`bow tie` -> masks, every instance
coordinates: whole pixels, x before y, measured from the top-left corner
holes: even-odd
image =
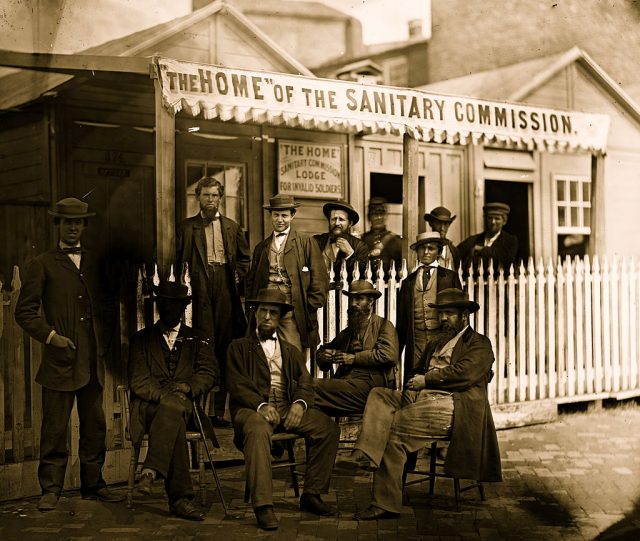
[[[287,233],[285,232],[281,232],[276,234],[276,237],[285,237]]]
[[[277,339],[276,335],[274,335],[269,337],[268,337],[263,340],[264,341],[276,341]]]
[[[203,218],[203,220],[205,225],[210,225],[212,222],[217,221],[219,220],[219,216],[215,216],[212,218]]]
[[[72,254],[81,253],[81,247],[77,246],[73,247],[65,247],[61,248],[62,252],[65,254]]]

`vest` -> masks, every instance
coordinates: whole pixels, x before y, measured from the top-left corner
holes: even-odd
[[[275,239],[272,239],[269,251],[269,283],[276,284],[282,284],[290,286],[291,282],[285,269],[283,261],[284,249],[286,242],[281,243],[280,250],[276,249]]]
[[[416,278],[414,296],[414,325],[417,330],[422,332],[427,331],[440,330],[440,325],[439,312],[435,309],[428,306],[436,302],[437,286],[437,267],[432,267],[431,274],[428,284],[423,284],[423,290],[419,289],[418,279]],[[422,272],[421,268],[418,272]]]

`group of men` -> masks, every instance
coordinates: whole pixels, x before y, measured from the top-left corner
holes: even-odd
[[[179,270],[187,265],[191,279],[192,295],[181,281],[160,283],[153,291],[160,319],[131,338],[128,370],[131,399],[131,437],[138,442],[148,433],[149,448],[136,489],[145,495],[152,492],[157,479],[164,479],[171,514],[189,520],[204,520],[204,514],[194,505],[185,434],[194,409],[215,386],[212,426],[231,426],[225,418],[227,394],[235,444],[244,452],[246,476],[258,526],[269,531],[278,527],[271,491],[271,438],[274,432],[294,432],[305,437],[308,458],[300,510],[326,516],[336,512],[320,498],[328,491],[340,433],[335,417],[365,414],[353,460],[375,470],[372,506],[355,517],[361,520],[380,519],[400,512],[403,470],[409,452],[417,450],[431,436],[451,436],[446,469],[453,476],[489,481],[500,480],[499,452],[486,392],[494,357],[488,340],[471,329],[468,318],[479,306],[467,299],[454,268],[464,255],[446,237],[448,226],[456,217],[440,206],[425,216],[435,232],[419,234],[412,246],[421,265],[401,283],[396,326],[376,314],[375,304],[381,293],[368,280],[353,279],[348,286],[348,323],[330,343],[319,346],[317,310],[326,303],[331,265],[337,273],[345,261],[349,273],[372,257],[388,276],[392,264],[399,268],[397,255],[398,237],[386,230],[386,205],[375,199],[368,209],[373,228],[363,241],[350,233],[360,216],[346,200],[324,204],[329,232],[313,236],[296,230],[293,223],[299,204],[289,195],[275,195],[264,208],[270,213],[273,232],[255,247],[252,256],[240,225],[219,213],[225,187],[213,177],[203,177],[195,188],[201,211],[178,225],[176,259]],[[69,197],[58,202],[51,212],[59,235],[56,247],[35,259],[27,269],[16,312],[16,320],[33,337],[46,345],[37,380],[43,387],[43,423],[40,460],[41,510],[55,509],[62,488],[67,460],[67,427],[72,405],[77,400],[80,423],[81,494],[109,502],[122,500],[106,487],[101,472],[105,456],[105,422],[102,407],[102,386],[115,315],[114,305],[106,294],[103,267],[81,243],[82,233],[92,215],[84,201]],[[473,243],[473,257],[491,257],[502,235],[488,228],[484,238]],[[328,377],[312,378],[305,364],[304,349],[316,350],[316,362]],[[405,350],[403,390],[396,390],[398,363]],[[193,301],[193,329],[183,323],[184,310]],[[506,217],[507,207],[485,206],[487,217],[494,211]],[[240,283],[245,282],[245,307],[241,301]]]

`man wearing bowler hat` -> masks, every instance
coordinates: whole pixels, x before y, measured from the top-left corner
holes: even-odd
[[[328,288],[328,278],[319,248],[310,235],[297,231],[293,224],[297,209],[301,205],[290,195],[275,195],[263,208],[270,213],[273,232],[255,247],[250,268],[246,280],[247,298],[255,298],[260,289],[267,288],[278,290],[284,294],[288,303],[293,304],[294,310],[288,312],[281,318],[278,332],[281,337],[301,350],[305,348],[315,348],[319,341],[317,310],[325,304]]]
[[[274,432],[289,431],[305,436],[307,457],[303,494],[300,499],[300,509],[318,515],[326,516],[334,514],[334,510],[323,502],[320,495],[327,492],[338,447],[339,429],[333,420],[314,407],[314,397],[312,380],[300,351],[277,335],[276,331],[283,316],[294,308],[287,302],[285,294],[275,289],[262,288],[247,304],[255,311],[256,328],[249,330],[249,336],[233,341],[229,348],[227,382],[230,395],[230,407],[235,433],[235,445],[244,452],[246,477],[252,503],[259,527],[266,530],[278,529],[278,521],[273,510],[271,454],[271,437]]]
[[[141,444],[144,434],[148,432],[148,449],[137,489],[144,494],[150,494],[156,478],[162,477],[169,500],[170,511],[174,515],[187,520],[204,521],[204,514],[193,505],[194,494],[190,475],[186,436],[187,424],[193,413],[194,400],[208,393],[217,381],[219,375],[212,340],[181,322],[185,309],[191,300],[187,287],[178,282],[161,282],[154,290],[160,319],[155,324],[136,333],[132,338],[130,346],[128,368],[131,397],[131,413],[130,428],[132,441],[137,445]]]
[[[397,305],[397,327],[401,353],[405,349],[404,371],[405,381],[407,376],[420,360],[423,353],[430,343],[441,339],[442,328],[438,311],[429,304],[435,302],[438,291],[453,287],[462,287],[457,273],[440,266],[438,258],[443,249],[444,241],[440,234],[432,232],[425,232],[417,235],[416,241],[409,247],[417,252],[417,256],[420,266],[402,282]]]
[[[495,274],[502,267],[507,274],[511,265],[516,263],[518,248],[518,241],[517,237],[503,230],[507,222],[510,209],[509,205],[501,202],[486,203],[483,209],[484,213],[485,229],[483,233],[469,237],[458,245],[458,250],[463,270],[466,274],[471,266],[476,272],[482,262],[485,273],[492,261]]]
[[[353,280],[348,291],[341,292],[349,298],[348,325],[331,342],[319,348],[316,359],[319,368],[325,371],[336,370],[331,378],[315,379],[316,406],[330,416],[358,415],[362,414],[370,390],[375,387],[395,388],[395,370],[398,359],[398,341],[396,331],[392,323],[374,313],[375,301],[381,296],[381,292],[375,289],[372,283],[366,280]]]
[[[470,315],[479,309],[479,304],[468,300],[467,294],[460,289],[450,288],[438,292],[437,301],[431,306],[439,311],[448,340],[439,346],[431,345],[407,382],[403,392],[378,388],[372,390],[366,405],[361,432],[354,447],[353,459],[363,467],[375,470],[371,506],[367,509],[356,513],[355,520],[376,520],[397,517],[402,507],[403,473],[408,454],[419,450],[433,437],[449,437],[450,443],[444,465],[446,474],[452,477],[491,482],[501,481],[501,467],[499,449],[487,393],[487,385],[493,374],[491,368],[495,358],[488,338],[474,331],[469,324]]]
[[[335,277],[335,283],[339,282],[342,263],[345,262],[349,281],[350,281],[356,264],[358,264],[361,276],[364,275],[368,258],[368,249],[366,243],[351,234],[351,229],[359,220],[359,215],[349,203],[343,200],[339,200],[326,203],[323,207],[323,212],[328,221],[329,232],[314,236],[324,257],[327,269],[333,266]]]
[[[15,312],[16,321],[32,338],[44,344],[43,358],[35,380],[42,386],[42,421],[38,475],[42,493],[38,508],[43,511],[55,509],[62,490],[69,453],[67,446],[69,421],[73,405],[76,400],[80,426],[79,450],[81,494],[83,498],[112,502],[122,501],[122,497],[111,492],[106,486],[102,473],[106,450],[105,442],[106,425],[103,407],[103,390],[106,360],[115,326],[116,311],[113,299],[109,294],[104,268],[81,243],[82,235],[88,221],[95,213],[89,212],[87,203],[75,198],[66,198],[59,201],[49,213],[54,219],[58,240],[56,247],[36,257],[28,266]]]
[[[437,232],[443,240],[442,252],[438,258],[439,264],[443,267],[457,272],[459,265],[459,256],[457,248],[447,237],[447,233],[450,226],[456,218],[446,207],[439,206],[424,215],[424,219],[429,225],[432,231]]]

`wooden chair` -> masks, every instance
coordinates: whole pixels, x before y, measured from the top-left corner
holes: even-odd
[[[428,470],[421,470],[417,469],[417,453],[410,454],[406,463],[403,478],[403,487],[423,482],[426,477],[429,481],[429,495],[433,495],[435,491],[436,478],[445,478],[452,479],[454,486],[454,490],[456,511],[460,511],[460,505],[461,493],[476,488],[478,489],[482,502],[486,499],[483,484],[479,481],[473,481],[467,486],[461,487],[459,478],[451,477],[442,471],[444,464],[443,460],[439,460],[439,451],[446,449],[449,443],[449,438],[434,438],[432,442],[426,444],[426,455],[428,460],[429,466]],[[421,476],[422,478],[406,481],[408,474]]]
[[[123,385],[118,385],[117,390],[119,395],[121,406],[121,425],[123,438],[131,443],[132,449],[130,459],[127,484],[127,491],[126,500],[128,509],[133,507],[133,496],[136,474],[139,468],[142,469],[142,463],[140,457],[142,447],[148,446],[148,434],[144,435],[141,446],[134,445],[131,439],[129,424],[130,418],[130,407],[129,390],[127,386]],[[204,506],[206,502],[205,467],[205,445],[201,432],[188,430],[186,434],[187,444],[189,447],[189,457],[193,456],[192,450],[195,449],[197,463],[197,467],[189,469],[192,472],[197,472],[198,476],[199,489],[201,502]]]
[[[295,444],[298,439],[303,439],[303,436],[293,433],[282,432],[278,433],[274,433],[272,437],[272,442],[281,444],[284,448],[287,454],[287,459],[283,462],[276,462],[272,463],[272,470],[275,470],[288,467],[290,470],[292,484],[295,496],[299,498],[300,494],[298,476],[298,466],[305,465],[307,461],[297,461],[295,455]],[[245,480],[244,502],[249,504],[250,496],[250,487]]]

